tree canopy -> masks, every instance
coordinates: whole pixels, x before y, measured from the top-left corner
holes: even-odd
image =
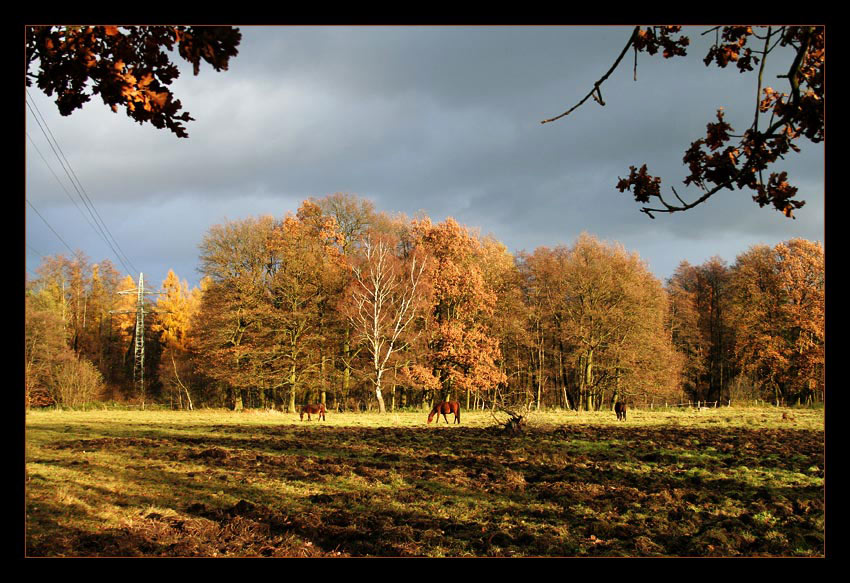
[[[435,400],[465,400],[465,408],[503,406],[597,410],[622,399],[635,405],[667,402],[769,399],[780,404],[824,399],[824,248],[818,243],[795,238],[772,247],[756,246],[738,256],[731,266],[717,256],[696,267],[684,261],[664,286],[635,252],[585,233],[572,244],[513,254],[501,243],[449,218],[434,224],[427,216],[387,218],[349,196],[351,214],[328,204],[347,197],[308,200],[283,217],[251,217],[212,226],[200,244],[202,283],[194,290],[169,271],[146,331],[135,329],[134,296],[116,293],[136,286],[129,275],[123,280],[107,260],[93,265],[84,254],[46,258],[26,292],[26,392],[29,403],[68,405],[95,398],[149,398],[178,407],[272,407],[294,412],[297,404],[323,402],[330,408],[394,410],[398,407],[430,407]],[[144,395],[133,381],[133,341],[146,332],[145,378],[151,379]],[[343,230],[336,217],[356,216],[359,228]]]
[[[178,67],[172,62],[169,54],[175,47],[182,58],[192,64],[195,76],[199,73],[201,61],[206,62],[217,71],[227,70],[231,56],[236,56],[242,33],[235,27],[223,26],[27,26],[26,31],[26,86],[32,86],[33,82],[48,96],[56,95],[56,105],[63,116],[69,115],[97,95],[115,112],[124,107],[128,116],[141,124],[148,122],[158,128],[167,128],[179,137],[189,137],[183,123],[193,119],[168,87],[180,74]]]
[[[637,202],[644,204],[640,211],[654,219],[653,213],[671,213],[689,210],[703,203],[722,189],[752,190],[752,198],[761,207],[770,206],[792,218],[794,210],[802,207],[806,201],[797,198],[798,189],[789,183],[787,171],[771,171],[772,167],[792,151],[799,152],[798,141],[804,137],[814,143],[822,142],[825,136],[824,107],[825,30],[823,26],[715,26],[702,34],[715,34],[715,40],[704,59],[706,67],[712,64],[724,68],[733,63],[740,73],[756,73],[753,122],[739,134],[725,121],[722,107],[717,110],[716,119],[707,124],[705,137],[694,140],[685,152],[683,160],[689,171],[683,183],[699,190],[697,198],[687,203],[673,187],[674,202],[661,191],[661,178],[650,174],[645,163],[639,168],[630,165],[628,177],[619,179],[616,188],[621,192],[629,191]],[[686,55],[691,39],[681,34],[681,26],[636,26],[614,64],[593,86],[589,93],[577,104],[560,115],[540,122],[549,123],[567,116],[590,98],[604,106],[601,90],[602,85],[623,60],[630,48],[634,51],[636,80],[637,54],[642,51],[653,55],[661,51],[665,59]],[[763,76],[768,57],[778,49],[791,47],[785,75],[779,75],[789,84],[784,92],[766,85]]]

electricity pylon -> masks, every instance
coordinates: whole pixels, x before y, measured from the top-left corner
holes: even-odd
[[[135,310],[130,310],[110,311],[110,313],[136,313],[136,322],[134,348],[134,359],[133,382],[138,385],[139,393],[142,398],[142,409],[144,409],[145,403],[144,364],[144,317],[146,313],[157,313],[157,310],[145,311],[145,295],[161,295],[166,292],[154,292],[144,288],[143,275],[140,272],[137,289],[119,291],[118,294],[123,295],[135,294],[137,298]]]

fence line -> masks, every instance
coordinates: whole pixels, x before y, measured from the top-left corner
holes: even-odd
[[[685,407],[701,409],[702,408],[715,408],[722,406],[721,401],[717,400],[715,401],[688,401],[687,403],[669,404],[665,402],[664,408],[677,407]],[[655,409],[654,403],[650,403],[650,409]],[[731,406],[731,399],[726,404],[726,406]]]

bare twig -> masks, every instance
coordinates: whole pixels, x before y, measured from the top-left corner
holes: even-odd
[[[627,43],[610,69],[598,80],[594,83],[593,87],[590,91],[581,101],[571,108],[563,113],[555,117],[547,119],[541,121],[541,124],[552,122],[562,118],[566,116],[579,107],[590,98],[593,97],[602,105],[605,103],[601,101],[601,93],[599,93],[599,86],[604,83],[611,74],[619,65],[627,51],[632,46],[639,31],[640,27],[636,26]],[[598,99],[595,98],[598,94]]]
[[[636,46],[634,46],[634,58],[633,75],[633,79],[636,83],[637,79],[637,66],[638,50]]]
[[[765,42],[765,47],[763,52],[757,79],[757,86],[756,101],[755,116],[753,126],[754,131],[758,131],[758,124],[760,109],[760,101],[763,78],[763,73],[769,48],[769,43],[771,36],[771,27],[768,26]]]

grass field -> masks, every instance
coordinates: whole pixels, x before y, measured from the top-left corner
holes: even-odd
[[[824,556],[824,425],[822,410],[722,408],[672,411],[629,411],[628,421],[617,423],[613,413],[532,413],[525,433],[514,437],[503,433],[490,413],[463,411],[461,425],[426,426],[427,412],[327,414],[326,423],[277,412],[171,411],[29,411],[26,418],[26,556],[225,556],[230,557],[429,556]]]

